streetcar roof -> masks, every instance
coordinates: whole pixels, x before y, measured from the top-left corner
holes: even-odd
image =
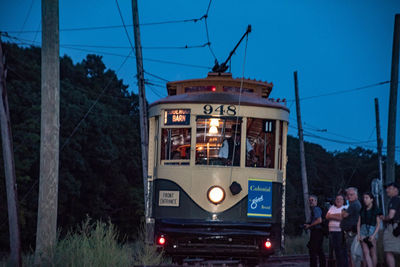
[[[255,95],[245,94],[232,93],[220,92],[214,92],[212,93],[190,93],[174,95],[163,98],[156,101],[149,105],[149,107],[162,104],[169,104],[198,103],[221,104],[230,104],[239,105],[240,101],[240,105],[253,106],[265,107],[278,108],[283,109],[289,111],[287,107],[281,104],[265,98],[261,98]]]
[[[212,87],[215,89],[211,91],[223,92],[225,90],[229,90],[229,88],[232,93],[232,89],[238,91],[239,87],[242,93],[248,93],[255,94],[263,98],[268,98],[272,90],[273,84],[272,82],[260,81],[244,78],[233,78],[231,73],[214,73],[210,72],[205,78],[182,80],[176,81],[172,81],[167,83],[167,90],[169,96],[182,94],[187,93],[193,93],[193,89],[199,92],[199,88]],[[209,92],[206,92],[203,90],[204,94]]]

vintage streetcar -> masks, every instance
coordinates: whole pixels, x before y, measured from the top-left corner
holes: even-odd
[[[177,81],[167,83],[168,96],[149,105],[149,153],[148,172],[151,183],[151,219],[154,223],[154,242],[177,262],[190,257],[253,260],[265,259],[282,247],[285,206],[284,199],[286,175],[286,154],[289,110],[283,101],[268,99],[273,83],[231,77],[231,73],[209,73],[206,78]]]

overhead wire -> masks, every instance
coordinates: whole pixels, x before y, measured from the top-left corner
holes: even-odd
[[[22,25],[21,29],[18,33],[17,35],[19,36],[23,31],[27,21],[29,17],[33,6],[34,0],[31,0],[31,3],[26,16],[25,17],[25,18]]]
[[[165,64],[176,65],[194,68],[206,69],[208,70],[211,68],[207,66],[189,64],[176,62],[164,60],[149,58],[143,58],[143,60],[147,61],[160,63]],[[125,55],[114,53],[108,52],[89,49],[80,48],[76,47],[67,47],[63,45],[60,45],[60,47],[67,49],[75,50],[80,51],[94,53],[102,55],[107,55],[121,57],[125,57]],[[1,35],[7,38],[12,40],[16,40],[20,42],[20,44],[24,44],[31,45],[32,41],[33,40],[28,40],[19,38],[14,36],[10,36],[10,35],[4,32],[0,32]],[[135,56],[131,55],[130,58],[136,58]]]
[[[163,50],[183,50],[188,49],[203,48],[207,46],[207,43],[199,45],[194,45],[174,46],[142,46],[142,49],[147,49],[158,50],[156,49]],[[115,46],[107,45],[109,46],[103,45],[98,45],[78,44],[62,44],[63,46],[74,47],[83,47],[96,48],[115,49],[131,49],[131,47],[125,46]]]
[[[168,82],[170,81],[157,75],[151,73],[147,71],[144,71],[144,73],[149,75],[160,80],[167,82]]]
[[[329,138],[320,136],[303,129],[304,133],[304,136],[314,137],[315,138],[324,140],[337,143],[344,144],[359,144],[375,142],[375,140],[369,140],[363,141],[341,135],[333,134],[335,135],[349,139],[352,139],[356,141],[349,142],[351,141],[346,141]],[[295,126],[289,125],[289,128],[297,129],[297,127]]]
[[[248,35],[247,33],[246,38],[244,54],[243,62],[242,67],[242,75],[241,80],[239,97],[238,104],[238,109],[236,119],[235,130],[233,147],[232,160],[230,171],[230,184],[232,184],[232,180],[233,168],[235,156],[236,143],[236,139],[238,127],[239,116],[241,104],[241,99],[243,88],[244,79],[245,67],[246,59],[247,55]]]
[[[122,28],[125,26],[123,25],[106,25],[104,26],[80,27],[72,28],[63,28],[59,29],[60,32],[69,31],[83,31],[100,30],[113,29]],[[151,26],[156,25],[171,24],[184,23],[193,22],[195,23],[204,19],[204,16],[203,16],[199,18],[186,19],[178,20],[174,20],[155,22],[141,23],[138,25],[143,26]],[[13,30],[15,31],[8,31],[6,32],[13,33],[19,33],[23,34],[28,33],[34,33],[41,32],[41,30],[31,30],[17,31]],[[126,27],[133,27],[133,24],[126,24]]]
[[[32,44],[35,42],[36,42],[36,37],[37,39],[38,32],[36,32],[34,36],[34,38]],[[41,26],[41,20],[40,20],[38,25],[37,30],[39,30]]]
[[[128,32],[122,15],[118,2],[118,0],[116,0],[116,3],[119,14],[122,22],[123,26],[124,29],[132,51],[133,52],[135,51],[134,47],[132,43]]]
[[[305,97],[300,98],[300,102],[302,100],[306,100],[316,98],[334,95],[342,94],[350,92],[357,91],[373,87],[375,87],[390,83],[390,81],[382,81],[380,82],[379,82],[363,86],[351,89],[344,90],[331,92],[331,93],[322,94],[313,96]],[[287,101],[289,102],[293,102],[296,100],[294,99],[290,100]]]
[[[75,134],[79,127],[82,123],[87,117],[88,115],[99,101],[102,96],[103,96],[105,92],[111,84],[112,83],[112,79],[110,79],[110,80],[98,96],[95,101],[90,107],[86,113],[76,126],[74,128],[70,135],[68,137],[63,144],[60,149],[60,153],[62,151],[69,142],[69,141],[73,136]],[[116,72],[117,75],[119,71],[120,71],[127,61],[132,52],[131,50],[130,52],[123,61],[119,67]]]
[[[209,49],[210,52],[214,58],[215,61],[217,61],[215,54],[212,49],[210,40],[209,36],[208,25],[207,21],[208,15],[212,1],[213,0],[210,0],[205,15],[203,15],[205,27],[207,40],[207,45]]]
[[[152,83],[146,82],[146,86],[147,84],[149,89],[150,88],[151,91],[156,95],[161,98],[165,97],[165,95],[161,95],[157,90],[153,88],[153,84]]]

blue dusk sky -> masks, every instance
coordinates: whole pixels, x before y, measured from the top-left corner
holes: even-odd
[[[245,77],[274,83],[271,98],[287,98],[290,110],[290,135],[297,136],[293,72],[298,71],[302,118],[305,134],[305,140],[320,144],[329,151],[343,151],[350,147],[361,146],[368,149],[376,150],[376,135],[374,98],[379,98],[381,129],[386,155],[389,95],[390,83],[379,84],[390,80],[394,21],[395,14],[400,12],[400,0],[342,0],[328,1],[324,0],[296,1],[282,0],[278,1],[262,0],[246,1],[228,0],[199,1],[177,0],[161,1],[139,0],[139,17],[146,79],[151,85],[146,85],[146,96],[150,103],[166,95],[165,80],[170,81],[205,77],[214,64],[212,50],[219,62],[223,63],[250,23],[252,28],[247,44],[247,52],[245,57],[246,40],[244,40],[232,58],[232,73],[234,77]],[[115,1],[73,0],[60,0],[60,56],[67,55],[78,63],[89,53],[101,54],[108,69],[119,70],[117,74],[136,93],[136,62],[133,56],[120,68],[125,58],[130,52],[129,42]],[[18,39],[11,40],[20,43],[40,45],[41,0],[1,0],[0,30]],[[117,0],[132,43],[133,43],[132,12],[131,1]],[[396,160],[400,162],[400,115],[397,111]],[[208,42],[204,17],[208,9],[208,34],[211,47],[200,47]],[[10,40],[2,36],[3,41]],[[190,48],[177,49],[186,46]]]

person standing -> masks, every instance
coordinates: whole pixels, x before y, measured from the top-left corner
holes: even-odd
[[[386,217],[383,217],[383,221],[385,222],[386,226],[384,231],[383,242],[386,261],[388,267],[395,267],[395,261],[394,254],[400,254],[400,199],[399,195],[400,185],[396,183],[391,183],[386,186],[387,195],[390,199],[388,206],[388,212]]]
[[[365,262],[368,267],[373,267],[377,266],[376,241],[377,243],[378,232],[380,228],[380,216],[383,213],[376,206],[375,197],[369,192],[365,192],[363,195],[363,206],[360,212],[357,228],[357,238],[361,245],[362,246],[364,263]]]
[[[340,228],[344,231],[346,240],[346,247],[350,255],[354,254],[350,251],[351,245],[355,238],[357,233],[357,225],[361,208],[361,204],[358,199],[358,192],[357,188],[353,187],[346,188],[346,195],[349,202],[349,205],[347,209],[343,209],[341,213],[342,217]],[[350,257],[350,266],[355,266],[355,262],[351,259],[354,257]],[[356,264],[359,266],[359,263]]]
[[[304,228],[310,230],[310,239],[307,245],[309,249],[310,261],[310,267],[317,267],[317,256],[319,259],[319,267],[326,267],[326,262],[325,255],[323,251],[323,236],[322,227],[321,222],[322,224],[322,211],[317,205],[318,203],[317,196],[313,195],[309,195],[309,202],[311,213],[311,217],[308,223],[304,225]]]
[[[335,199],[335,203],[331,206],[326,215],[326,219],[330,221],[328,225],[329,229],[329,239],[331,248],[333,248],[335,254],[336,260],[336,266],[340,266],[347,267],[348,265],[348,261],[347,250],[345,245],[343,233],[340,224],[342,217],[341,212],[344,207],[344,197],[342,194],[338,194]]]

